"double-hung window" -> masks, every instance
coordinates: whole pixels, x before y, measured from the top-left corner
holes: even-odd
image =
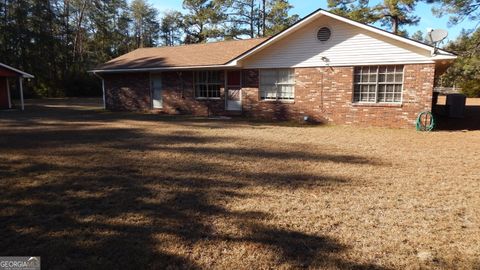
[[[260,71],[260,99],[265,100],[294,100],[294,91],[295,77],[293,69],[265,69]]]
[[[220,91],[222,84],[222,78],[221,71],[200,71],[195,73],[195,98],[212,99],[216,99],[220,98]]]
[[[378,103],[400,103],[402,98],[403,76],[403,71],[404,67],[400,65],[390,66],[362,66],[354,68],[354,95],[353,102]]]

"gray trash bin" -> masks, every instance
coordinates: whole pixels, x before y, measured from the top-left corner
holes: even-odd
[[[448,113],[448,117],[455,118],[462,118],[464,117],[466,102],[466,96],[462,94],[448,94],[446,98],[446,104]]]

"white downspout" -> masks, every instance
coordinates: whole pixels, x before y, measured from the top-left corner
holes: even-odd
[[[12,107],[11,101],[11,97],[9,84],[9,80],[10,79],[6,78],[6,86],[7,92],[8,104],[8,108],[11,109]]]
[[[99,75],[95,72],[93,72],[94,75],[100,79],[101,79],[102,83],[102,89],[103,105],[103,109],[106,109],[106,102],[105,89],[105,85],[104,78]]]
[[[24,109],[24,104],[23,89],[23,77],[19,77],[19,85],[20,91],[21,107],[22,112]]]

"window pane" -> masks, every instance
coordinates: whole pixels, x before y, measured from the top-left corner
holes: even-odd
[[[385,102],[385,85],[378,85],[377,101],[380,102]]]
[[[386,80],[386,75],[384,74],[379,74],[379,77],[378,82],[385,82]]]
[[[261,70],[260,75],[260,80],[261,84],[269,84],[274,85],[276,82],[276,74],[275,70]]]
[[[293,85],[282,85],[280,86],[279,87],[279,99],[293,99]]]
[[[276,90],[275,86],[269,85],[264,85],[260,87],[261,98],[264,99],[276,99]]]
[[[400,83],[402,83],[403,78],[403,74],[399,73],[395,74],[395,82]]]
[[[220,85],[211,84],[210,86],[209,84],[208,92],[209,97],[208,95],[208,97],[212,98],[216,98],[220,97]]]
[[[294,99],[294,69],[266,69],[260,71],[260,98],[273,100],[280,99]]]
[[[293,70],[289,69],[279,69],[278,72],[278,83],[293,83],[294,81],[294,77]]]

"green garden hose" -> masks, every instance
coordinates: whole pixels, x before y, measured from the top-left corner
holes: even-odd
[[[416,130],[419,131],[431,131],[434,129],[435,125],[435,120],[433,114],[429,111],[422,111],[418,116],[416,122]]]

